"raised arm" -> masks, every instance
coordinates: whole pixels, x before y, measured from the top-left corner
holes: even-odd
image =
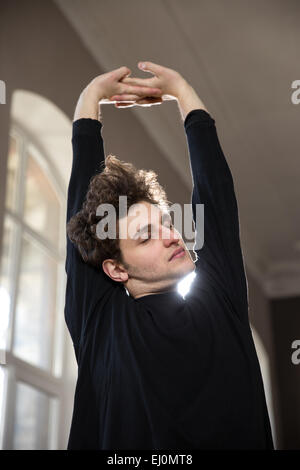
[[[118,81],[131,71],[125,66],[119,69],[96,77],[82,92],[77,103],[74,115],[72,134],[73,162],[68,188],[67,211],[67,222],[80,211],[85,200],[91,178],[103,169],[103,163],[105,159],[103,141],[101,133],[102,127],[102,120],[99,102],[104,99],[109,99],[112,93],[120,91],[127,100],[133,100],[150,93],[157,93],[157,90],[146,87],[136,87],[122,84]],[[115,285],[111,279],[103,272],[102,266],[96,267],[90,265],[85,262],[80,254],[78,249],[67,236],[67,244],[65,268],[67,275],[67,283],[65,301],[65,319],[74,343],[76,357],[79,350],[79,346],[89,319],[95,309],[96,304],[107,294],[109,289],[113,289]]]
[[[99,120],[97,98],[82,92],[77,103],[72,130],[72,140],[73,158],[67,196],[67,222],[81,210],[88,188],[90,180],[100,170],[100,166],[104,159],[104,150],[101,132],[102,124]],[[77,360],[81,342],[88,319],[92,314],[98,297],[106,292],[110,285],[101,269],[97,269],[84,262],[77,248],[67,236],[65,269],[67,274],[67,281],[65,299],[65,319],[72,338]]]
[[[132,102],[148,94],[158,95],[161,94],[161,90],[154,87],[125,85],[121,82],[122,78],[129,75],[132,71],[124,66],[110,72],[95,77],[85,88],[82,92],[77,102],[74,114],[72,142],[73,146],[73,163],[69,187],[68,208],[68,213],[67,220],[78,211],[80,210],[86,194],[88,184],[91,178],[100,168],[100,164],[104,159],[104,153],[102,137],[100,132],[102,125],[102,119],[100,102],[109,100],[112,95],[117,92],[122,95],[122,99],[127,101]]]
[[[238,316],[244,320],[248,320],[248,302],[247,285],[240,243],[238,209],[232,176],[218,139],[215,123],[204,104],[191,85],[175,70],[147,61],[144,68],[141,62],[138,64],[141,69],[154,75],[153,77],[146,79],[127,77],[122,80],[125,84],[156,86],[162,89],[163,99],[173,98],[177,101],[186,132],[189,150],[193,180],[192,205],[194,220],[197,232],[196,204],[204,204],[204,246],[196,251],[198,259],[196,263],[197,271],[202,273],[201,278],[207,279],[216,292],[226,298]]]
[[[238,210],[232,175],[221,147],[218,137],[214,119],[210,115],[195,91],[190,87],[186,87],[178,97],[178,103],[181,113],[184,118],[184,124],[189,150],[193,181],[192,202],[192,207],[195,224],[197,231],[196,210],[196,204],[204,204],[204,246],[196,251],[197,256],[196,269],[199,274],[206,277],[212,286],[215,286],[219,293],[229,300],[236,314],[243,321],[248,321],[248,299],[247,284],[240,242],[240,232]]]

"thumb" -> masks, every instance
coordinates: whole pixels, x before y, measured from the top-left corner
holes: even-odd
[[[149,71],[149,67],[148,69],[146,62],[140,62],[139,61],[138,66],[141,70],[148,71]]]
[[[127,67],[125,66],[123,66],[115,70],[115,74],[114,74],[116,79],[119,80],[128,76],[131,74],[131,70]]]
[[[142,70],[152,73],[158,77],[160,75],[162,67],[158,64],[148,61],[140,61],[142,62],[138,62],[138,67]]]

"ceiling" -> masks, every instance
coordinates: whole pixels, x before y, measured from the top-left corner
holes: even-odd
[[[291,83],[300,78],[297,47],[300,43],[300,2],[296,0],[203,0],[157,0],[149,2],[137,0],[112,0],[108,2],[96,0],[55,0],[101,68],[105,72],[126,64],[132,71],[131,76],[150,77],[136,68],[139,60],[148,60],[178,70],[194,88],[215,120],[220,141],[233,175],[239,208],[242,247],[247,267],[261,283],[267,295],[273,297],[300,295],[300,132],[300,105],[293,104]],[[170,112],[169,102],[148,113],[136,107],[132,110],[168,160],[182,175],[187,185],[192,186],[190,169],[180,128],[180,116]]]

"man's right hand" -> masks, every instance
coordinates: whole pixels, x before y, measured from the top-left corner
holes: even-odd
[[[77,103],[74,115],[74,121],[81,118],[86,118],[99,119],[99,101],[105,99],[109,100],[113,95],[122,95],[122,101],[131,101],[133,102],[146,96],[160,97],[162,93],[160,89],[156,87],[143,85],[133,85],[121,82],[122,79],[130,75],[131,71],[128,67],[124,66],[107,73],[98,76],[93,79],[82,92]]]

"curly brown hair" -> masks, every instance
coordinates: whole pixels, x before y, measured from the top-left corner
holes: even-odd
[[[85,262],[93,266],[102,268],[102,263],[106,258],[114,259],[117,263],[121,263],[126,267],[119,244],[119,236],[118,223],[116,229],[116,239],[108,238],[99,240],[96,231],[96,227],[99,222],[106,214],[102,216],[95,215],[97,208],[100,204],[107,203],[111,204],[115,207],[118,222],[119,216],[119,196],[123,195],[127,195],[127,205],[128,211],[132,204],[138,203],[144,201],[155,204],[163,211],[168,211],[170,201],[168,201],[166,193],[162,186],[158,182],[156,173],[152,170],[137,169],[133,164],[125,162],[110,153],[101,164],[106,166],[91,178],[86,196],[80,211],[70,218],[67,224],[67,234],[71,242],[77,247],[82,258]],[[103,228],[106,230],[107,225]]]

